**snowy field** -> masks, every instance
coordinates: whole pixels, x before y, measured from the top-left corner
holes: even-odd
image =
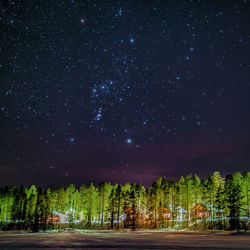
[[[155,231],[138,231],[134,232],[128,231],[119,232],[105,231],[71,231],[67,232],[34,233],[6,232],[0,232],[0,249],[15,248],[29,249],[36,248],[42,249],[47,248],[57,249],[62,248],[107,249],[250,249],[250,232],[243,233],[215,232],[177,232]]]

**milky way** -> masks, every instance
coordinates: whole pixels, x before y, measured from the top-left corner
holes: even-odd
[[[218,169],[223,175],[237,171],[249,171],[250,161],[250,109],[250,55],[250,1],[161,1],[32,1],[9,1],[1,2],[0,19],[1,23],[0,52],[0,183],[18,185],[22,183],[44,185],[53,184],[82,183],[106,181],[116,182],[141,181],[144,185],[148,185],[159,176],[174,178],[196,172],[202,177]]]

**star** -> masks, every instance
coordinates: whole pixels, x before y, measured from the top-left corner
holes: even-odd
[[[120,17],[122,14],[122,9],[120,8],[118,13]]]
[[[131,144],[132,143],[132,139],[130,138],[129,138],[126,140],[127,144]]]

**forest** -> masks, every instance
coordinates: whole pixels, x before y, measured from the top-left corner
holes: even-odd
[[[210,229],[233,230],[246,227],[249,222],[250,208],[249,198],[250,184],[250,171],[243,174],[237,172],[222,178],[219,172],[215,172],[206,179],[200,179],[195,173],[181,178],[177,181],[163,177],[159,178],[153,182],[152,186],[146,188],[139,183],[114,184],[103,182],[96,186],[91,182],[87,185],[76,186],[72,183],[66,187],[46,188],[37,187],[33,185],[29,187],[22,186],[18,187],[6,186],[0,186],[0,230],[27,230],[34,231],[69,228],[90,229],[128,229],[135,230],[139,228],[160,228],[179,229],[183,228],[196,229]]]

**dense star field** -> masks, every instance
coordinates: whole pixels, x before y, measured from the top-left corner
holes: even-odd
[[[0,8],[1,33],[0,44],[0,184],[20,185],[19,184],[53,185],[73,183],[78,185],[82,183],[108,181],[121,183],[139,181],[147,186],[160,176],[175,178],[193,172],[204,178],[217,169],[224,176],[229,173],[249,170],[250,162],[250,117],[249,113],[250,97],[250,28],[250,0],[229,1],[188,0],[166,1],[147,0],[115,1],[78,0],[65,1],[16,1],[1,1]]]

